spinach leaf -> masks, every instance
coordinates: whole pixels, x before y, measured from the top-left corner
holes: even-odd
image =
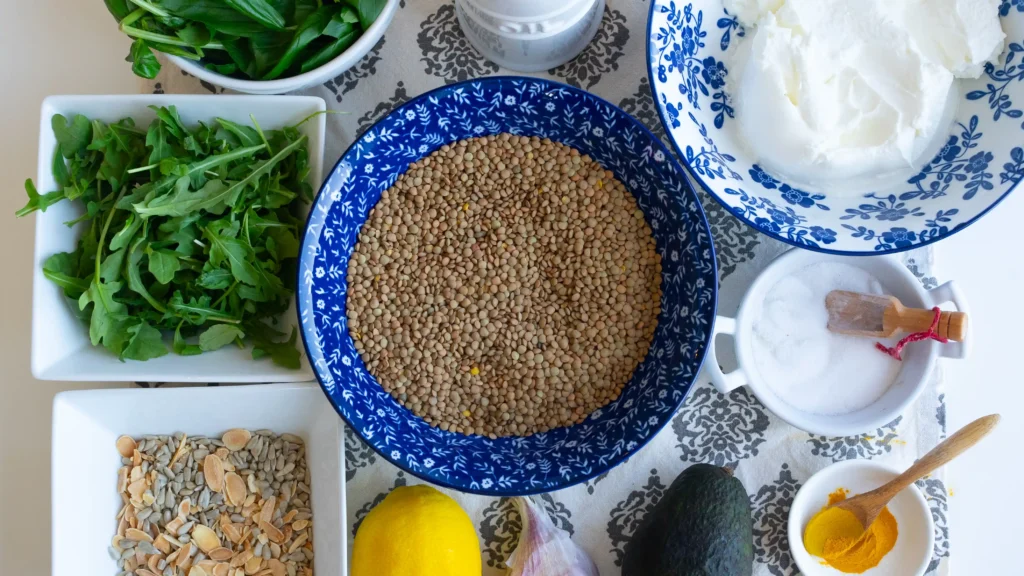
[[[161,65],[151,50],[147,42],[141,39],[136,39],[131,46],[128,61],[132,63],[132,71],[138,76],[149,79],[156,78],[161,68]]]
[[[300,65],[300,72],[304,73],[319,67],[329,62],[342,53],[350,46],[354,43],[359,34],[357,30],[348,24],[349,28],[348,32],[341,35],[318,51]]]
[[[276,65],[262,79],[271,80],[283,75],[299,57],[302,51],[321,35],[336,10],[333,6],[324,5],[320,7],[303,22],[296,31],[290,44]]]
[[[247,37],[261,32],[266,29],[263,25],[234,9],[222,0],[160,0],[159,4],[162,8],[183,19],[201,22],[211,30],[217,33],[233,36]]]
[[[278,11],[265,0],[224,0],[227,4],[239,12],[255,20],[270,29],[279,31],[284,29],[285,25],[285,19]]]
[[[387,3],[387,0],[344,0],[350,5],[356,8],[361,26],[364,30],[368,29],[377,18],[383,10]]]
[[[128,0],[104,0],[108,10],[113,16],[119,22],[129,15],[132,12],[133,8],[129,5]]]
[[[208,28],[203,24],[199,22],[192,22],[175,31],[176,35],[189,46],[201,48],[210,42],[211,38],[211,34]]]

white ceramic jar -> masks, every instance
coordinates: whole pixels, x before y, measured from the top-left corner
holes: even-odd
[[[485,57],[503,67],[522,72],[537,72],[560,66],[580,53],[593,38],[599,28],[606,0],[569,0],[565,1],[539,0],[455,0],[456,13],[462,28],[468,39]]]

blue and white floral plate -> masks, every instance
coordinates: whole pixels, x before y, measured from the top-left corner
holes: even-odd
[[[560,83],[530,78],[498,77],[453,84],[422,95],[396,109],[364,133],[339,160],[324,183],[310,214],[301,250],[297,299],[303,337],[309,357],[325,394],[352,429],[389,462],[429,482],[468,492],[493,495],[531,494],[560,489],[602,474],[621,462],[652,438],[669,420],[687,394],[702,365],[715,318],[717,299],[717,272],[710,232],[701,205],[671,154],[645,127],[615,106],[591,94]],[[651,351],[619,398],[577,425],[530,436],[496,439],[464,435],[433,428],[391,398],[367,370],[350,337],[346,322],[346,269],[362,225],[381,194],[413,163],[451,141],[504,132],[550,138],[589,154],[617,176],[633,192],[652,229],[663,264],[661,314]]]
[[[691,173],[716,199],[739,218],[763,233],[793,245],[836,254],[863,255],[898,252],[923,246],[949,236],[977,220],[1011,192],[1024,175],[1024,82],[1024,0],[1002,0],[1000,10],[1008,46],[995,66],[987,65],[981,79],[962,81],[962,98],[946,143],[939,153],[907,182],[854,197],[834,198],[802,191],[766,174],[737,144],[731,124],[735,122],[731,96],[726,90],[728,54],[746,32],[735,17],[724,10],[722,0],[652,0],[648,28],[648,66],[652,88],[663,124],[681,158],[688,164]]]

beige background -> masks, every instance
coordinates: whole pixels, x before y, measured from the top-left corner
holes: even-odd
[[[123,59],[130,43],[120,35],[100,0],[6,0],[0,3],[0,89],[3,121],[0,144],[0,246],[3,266],[0,282],[0,426],[0,574],[39,575],[49,574],[50,492],[50,415],[53,395],[62,390],[103,386],[33,381],[29,370],[31,259],[34,219],[15,220],[12,213],[24,204],[23,180],[35,174],[40,102],[45,95],[67,93],[134,93],[140,85]],[[979,224],[938,245],[937,251],[939,279],[955,278],[973,305],[974,353],[968,362],[946,362],[950,430],[984,414],[1002,411],[1005,420],[993,437],[952,465],[948,483],[954,494],[950,501],[953,574],[1020,574],[1017,552],[1020,519],[1012,513],[1021,507],[1016,492],[1024,466],[1021,461],[1019,440],[1024,434],[1024,380],[1021,376],[1021,328],[1024,324],[1024,259],[1021,255],[1021,216],[1024,212],[1024,192],[1016,193]]]

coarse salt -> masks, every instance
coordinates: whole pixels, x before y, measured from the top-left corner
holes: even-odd
[[[804,412],[822,415],[835,415],[853,412],[865,408],[882,396],[896,379],[902,364],[875,349],[876,339],[856,337],[833,333],[827,329],[828,316],[825,306],[825,297],[831,290],[846,290],[869,294],[885,294],[884,288],[877,279],[862,269],[848,264],[826,262],[811,265],[779,280],[767,293],[753,324],[752,353],[756,370],[761,378],[780,400]],[[896,339],[881,340],[891,347]]]

